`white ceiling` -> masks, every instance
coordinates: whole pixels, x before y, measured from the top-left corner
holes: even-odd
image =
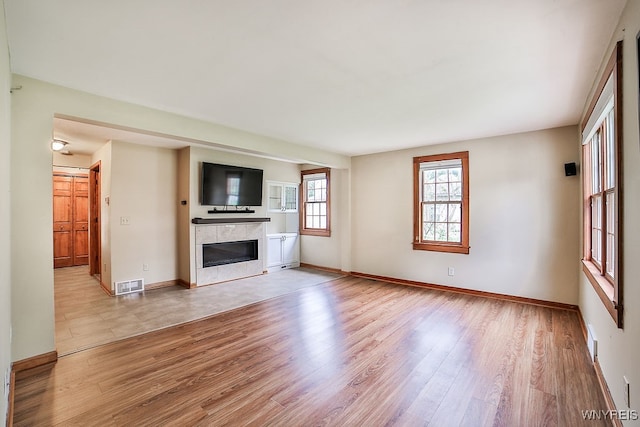
[[[80,90],[177,113],[297,143],[353,155],[576,124],[626,0],[303,0],[260,0],[246,1],[196,0],[175,1],[164,0],[110,1],[98,0],[5,0],[12,72]],[[64,131],[73,137],[73,123]]]

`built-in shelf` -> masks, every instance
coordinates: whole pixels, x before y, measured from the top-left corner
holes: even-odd
[[[271,218],[266,217],[262,218],[193,218],[191,222],[194,224],[213,224],[236,223],[245,223],[266,222],[270,222]]]

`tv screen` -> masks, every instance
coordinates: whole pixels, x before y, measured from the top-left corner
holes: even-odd
[[[202,164],[201,199],[201,204],[211,206],[262,206],[263,170],[203,162]]]

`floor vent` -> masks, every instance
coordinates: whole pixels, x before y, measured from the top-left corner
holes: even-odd
[[[592,360],[594,363],[597,355],[597,338],[593,327],[590,323],[587,327],[587,343],[589,352]]]
[[[144,279],[135,279],[135,280],[115,282],[115,291],[116,295],[128,294],[131,293],[144,291]]]

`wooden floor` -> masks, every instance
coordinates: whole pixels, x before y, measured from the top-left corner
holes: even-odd
[[[303,287],[310,286],[339,277],[339,274],[304,268],[289,269],[219,284],[191,289],[174,286],[114,297],[108,296],[89,272],[87,266],[54,269],[54,280],[56,348],[59,355],[65,355],[78,351],[159,329],[199,319],[246,305],[292,292]]]
[[[571,426],[584,425],[581,411],[606,409],[586,348],[576,312],[346,277],[195,322],[96,347],[60,358],[57,364],[21,373],[16,380],[14,425],[150,426],[169,425],[183,426],[254,425],[299,426],[319,425],[397,426],[483,426]],[[603,421],[589,421],[588,426],[605,425]]]

